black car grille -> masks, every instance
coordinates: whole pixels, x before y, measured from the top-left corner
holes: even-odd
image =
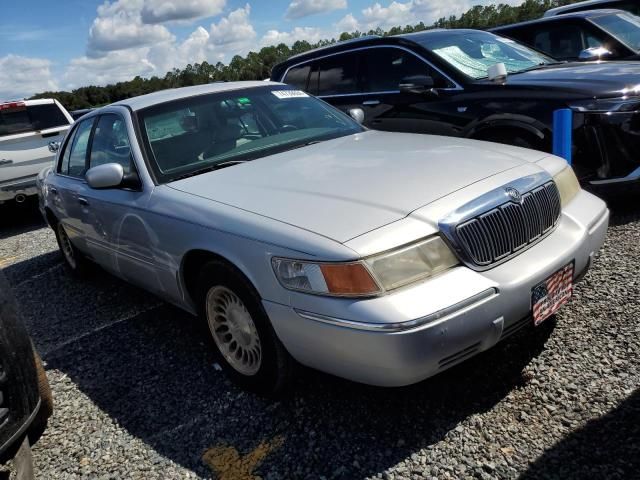
[[[541,186],[523,194],[521,203],[509,201],[495,208],[464,222],[456,227],[456,232],[462,248],[471,261],[479,266],[486,267],[507,258],[532,243],[536,241],[552,230],[558,220],[561,210],[560,198],[558,190],[554,182],[549,182]]]

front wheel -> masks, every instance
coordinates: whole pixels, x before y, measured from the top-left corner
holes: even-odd
[[[262,306],[259,296],[251,284],[238,272],[224,262],[212,261],[204,267],[199,280],[202,311],[219,354],[222,368],[234,383],[249,391],[264,395],[276,395],[285,390],[291,382],[294,362],[278,338]]]

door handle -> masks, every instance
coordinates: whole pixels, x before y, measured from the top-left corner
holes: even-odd
[[[377,105],[381,103],[380,100],[367,100],[361,103],[364,106],[370,106]]]
[[[57,189],[54,187],[50,187],[50,192],[55,195],[59,194],[58,193]]]
[[[87,206],[89,206],[89,202],[84,198],[82,197],[78,197],[78,201],[80,205]]]

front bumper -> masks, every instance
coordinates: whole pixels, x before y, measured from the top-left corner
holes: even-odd
[[[19,195],[28,196],[33,196],[38,194],[38,191],[36,183],[37,175],[16,180],[10,181],[0,184],[0,204],[13,200]]]
[[[579,278],[586,270],[604,241],[608,224],[609,213],[605,203],[583,190],[564,210],[556,228],[547,238],[505,263],[484,272],[476,272],[461,266],[429,280],[384,296],[363,300],[336,299],[300,294],[291,294],[291,305],[262,301],[279,337],[293,357],[304,365],[355,381],[380,386],[400,386],[415,383],[446,369],[492,346],[524,325],[531,311],[531,289],[569,262],[575,261],[575,276]]]

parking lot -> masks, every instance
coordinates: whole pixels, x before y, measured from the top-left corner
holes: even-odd
[[[640,277],[640,213],[633,198],[616,203],[607,241],[587,278],[578,285],[572,302],[542,327],[522,331],[507,342],[443,374],[406,389],[369,388],[301,368],[293,393],[278,402],[249,395],[230,384],[216,367],[208,331],[198,320],[146,293],[97,270],[89,281],[74,280],[65,273],[53,234],[41,221],[33,204],[0,209],[0,264],[13,286],[30,333],[44,359],[57,405],[47,431],[33,451],[38,478],[217,478],[221,479],[366,478],[637,478],[640,461]]]

